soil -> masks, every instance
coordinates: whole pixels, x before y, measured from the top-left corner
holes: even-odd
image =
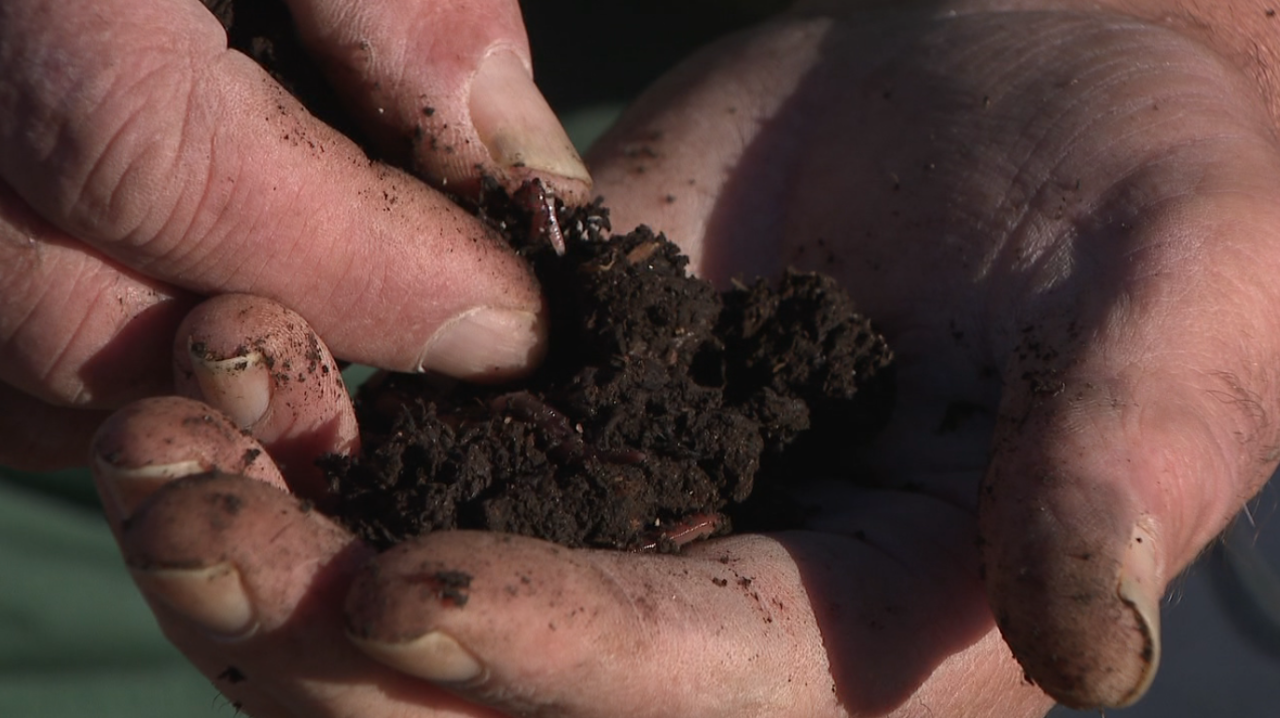
[[[599,204],[570,209],[529,183],[514,198],[491,186],[474,211],[498,229],[531,264],[548,296],[551,324],[548,356],[536,373],[515,385],[472,386],[429,375],[382,374],[361,388],[355,401],[364,449],[359,456],[323,459],[334,500],[322,502],[341,521],[374,546],[385,547],[424,532],[462,527],[532,535],[570,546],[673,550],[690,540],[731,529],[775,529],[797,524],[803,517],[784,497],[787,482],[810,476],[859,478],[847,465],[852,447],[885,424],[893,404],[892,352],[833,278],[789,271],[776,282],[757,281],[722,293],[686,272],[687,260],[669,240],[643,227],[626,234],[611,234],[607,210]],[[277,28],[288,12],[276,4],[226,0],[209,3],[228,27],[232,44],[264,63],[309,105],[332,97],[308,70],[300,92],[280,58],[293,37]],[[261,34],[263,5],[276,7],[271,33]]]
[[[570,546],[673,549],[688,539],[727,530],[730,516],[755,528],[780,528],[800,517],[780,511],[777,492],[763,502],[758,493],[807,473],[837,474],[850,452],[850,437],[868,436],[886,420],[892,403],[891,351],[834,280],[823,275],[788,272],[776,286],[762,281],[721,293],[686,272],[687,260],[670,241],[642,226],[629,234],[608,235],[607,211],[598,204],[573,210],[556,203],[566,253],[560,256],[523,202],[514,202],[492,191],[481,214],[501,228],[532,264],[548,297],[552,323],[548,357],[533,377],[512,386],[473,386],[420,375],[387,374],[362,388],[356,401],[364,448],[362,456],[326,460],[339,517],[366,540],[382,547],[426,531],[470,528],[532,535]]]

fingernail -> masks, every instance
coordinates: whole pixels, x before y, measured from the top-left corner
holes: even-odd
[[[484,675],[485,670],[482,664],[452,637],[440,631],[431,631],[418,638],[402,643],[389,643],[348,636],[358,647],[371,657],[380,662],[406,674],[434,682],[454,685],[472,683]]]
[[[195,344],[190,347],[193,372],[202,392],[204,401],[225,413],[241,428],[248,428],[260,421],[267,410],[271,395],[271,382],[270,369],[260,351],[249,351],[242,355],[224,359],[217,358],[204,351],[201,345]]]
[[[499,378],[516,373],[535,364],[542,347],[545,329],[539,315],[529,312],[483,308],[479,308],[465,313],[443,325],[429,341],[418,362],[419,371],[434,371],[458,378],[469,379]]]
[[[197,459],[170,463],[146,465],[139,467],[123,467],[112,463],[105,457],[99,455],[94,458],[94,469],[104,489],[104,500],[109,501],[113,510],[121,520],[129,518],[143,501],[165,484],[175,479],[205,472],[210,469]]]
[[[1159,605],[1163,590],[1154,538],[1151,532],[1140,524],[1135,527],[1122,562],[1117,592],[1120,599],[1132,612],[1136,627],[1141,637],[1140,672],[1131,691],[1117,702],[1115,707],[1124,707],[1132,704],[1142,697],[1149,688],[1158,668],[1161,650]]]
[[[258,625],[239,572],[231,563],[223,561],[207,568],[186,569],[172,568],[130,568],[134,579],[142,590],[217,639],[230,642],[242,640],[256,633]]]
[[[472,82],[470,93],[470,109],[472,121],[482,142],[495,162],[502,167],[523,167],[568,178],[590,182],[589,174],[558,119],[534,83],[529,71],[518,56],[507,50],[500,50],[487,55]]]

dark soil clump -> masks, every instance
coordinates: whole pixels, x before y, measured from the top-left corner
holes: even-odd
[[[356,401],[364,448],[361,456],[324,459],[333,496],[320,504],[368,542],[381,548],[426,531],[467,528],[526,534],[573,546],[670,550],[713,531],[774,529],[796,524],[801,518],[783,490],[787,484],[809,476],[858,478],[847,465],[851,450],[885,423],[893,403],[892,352],[831,277],[788,272],[775,286],[763,281],[722,293],[684,273],[687,261],[672,243],[642,227],[629,234],[608,236],[607,212],[600,206],[545,209],[536,187],[518,202],[491,188],[476,212],[497,227],[532,264],[548,297],[552,324],[549,355],[537,373],[516,385],[478,387],[423,375],[381,375],[362,388]],[[277,0],[205,0],[226,28],[230,45],[255,59],[317,115],[359,142],[357,126],[300,45],[286,6]],[[466,582],[443,576],[440,581],[459,604],[466,600]],[[554,210],[564,240],[553,242],[547,217]],[[411,168],[404,158],[381,158]]]
[[[721,294],[684,271],[688,260],[666,238],[642,227],[629,234],[607,236],[607,213],[599,205],[573,210],[557,205],[566,248],[561,257],[520,205],[502,198],[480,213],[505,231],[532,264],[548,296],[552,320],[549,356],[535,375],[515,386],[468,386],[431,376],[384,375],[362,389],[356,404],[365,449],[362,456],[326,460],[340,519],[367,541],[384,547],[425,531],[472,528],[537,536],[569,546],[673,549],[686,539],[727,529],[726,512],[775,528],[789,523],[770,488],[807,472],[837,473],[857,437],[866,437],[885,421],[892,403],[891,352],[841,288],[828,276],[790,272],[774,287],[762,281]],[[761,491],[772,497],[767,511],[748,500]]]

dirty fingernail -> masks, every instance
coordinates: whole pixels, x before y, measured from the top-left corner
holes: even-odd
[[[131,568],[132,577],[142,590],[219,640],[236,641],[248,638],[256,632],[258,625],[239,572],[231,563],[223,561],[206,568]]]
[[[375,660],[404,673],[434,682],[454,685],[471,683],[484,676],[484,666],[454,638],[440,631],[431,631],[418,638],[402,643],[390,643],[348,636],[358,647]]]
[[[93,469],[103,488],[104,500],[110,502],[112,508],[120,520],[129,518],[143,501],[165,484],[175,479],[204,472],[210,469],[203,462],[195,460],[131,467],[120,466],[111,462],[107,457],[95,456]]]
[[[242,355],[224,359],[211,355],[199,344],[192,344],[189,350],[194,375],[200,387],[204,401],[227,414],[241,428],[248,428],[259,422],[267,410],[271,395],[271,380],[270,371],[264,356],[258,351],[248,351]]]
[[[1117,590],[1119,598],[1131,612],[1140,641],[1139,672],[1130,690],[1115,703],[1115,708],[1133,704],[1146,693],[1157,671],[1161,650],[1159,604],[1163,591],[1154,537],[1151,532],[1139,524],[1134,530],[1123,558]]]
[[[472,82],[470,93],[470,110],[473,123],[479,136],[495,163],[503,167],[523,167],[590,183],[589,174],[558,119],[534,83],[529,71],[518,56],[508,50],[500,50],[487,55]]]
[[[418,362],[419,371],[434,371],[458,378],[476,380],[505,378],[535,365],[542,348],[546,330],[540,317],[532,312],[486,308],[479,308],[462,314],[442,326],[429,341]]]

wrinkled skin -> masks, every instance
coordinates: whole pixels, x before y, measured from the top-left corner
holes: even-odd
[[[473,380],[516,375],[536,360],[544,334],[541,299],[528,273],[483,226],[422,182],[369,160],[355,144],[311,116],[250,59],[228,49],[224,29],[199,2],[17,0],[0,5],[0,284],[0,465],[45,469],[82,463],[92,431],[110,411],[141,397],[171,392],[169,345],[180,320],[203,295],[245,291],[275,299],[304,313],[345,358],[409,372],[424,367]],[[292,0],[289,4],[303,35],[373,135],[400,142],[410,135],[424,138],[411,162],[423,175],[455,192],[475,191],[480,170],[514,187],[533,174],[567,198],[586,198],[590,179],[558,122],[531,81],[527,44],[516,0],[485,0],[460,4],[409,0],[356,4],[334,0]]]
[[[287,402],[273,379],[209,381],[198,365],[186,391],[246,420],[256,439],[191,400],[151,400],[116,416],[97,437],[98,474],[127,558],[168,634],[226,693],[256,716],[486,715],[637,716],[1042,715],[1055,698],[1077,706],[1122,705],[1142,694],[1158,659],[1158,603],[1164,588],[1260,486],[1275,465],[1280,282],[1280,210],[1272,198],[1280,176],[1273,106],[1253,23],[1270,21],[1258,2],[1208,4],[1126,3],[1134,17],[1084,2],[879,3],[879,10],[809,8],[707,50],[652,90],[588,156],[595,180],[622,228],[644,220],[683,243],[701,273],[717,281],[797,265],[835,273],[883,328],[899,355],[900,403],[889,430],[858,458],[882,484],[877,490],[818,484],[800,497],[819,509],[807,530],[700,542],[676,557],[563,550],[537,541],[474,533],[437,533],[373,558],[351,537],[282,492],[298,463],[279,468],[251,450],[311,452],[352,445],[350,409],[337,391],[322,389]],[[275,363],[309,342],[307,330],[280,307],[229,296],[205,306],[178,334],[224,348],[277,336]],[[170,482],[170,478],[213,468],[226,472]],[[454,571],[472,577],[463,588],[443,580]],[[247,307],[264,314],[250,325],[237,318]]]

